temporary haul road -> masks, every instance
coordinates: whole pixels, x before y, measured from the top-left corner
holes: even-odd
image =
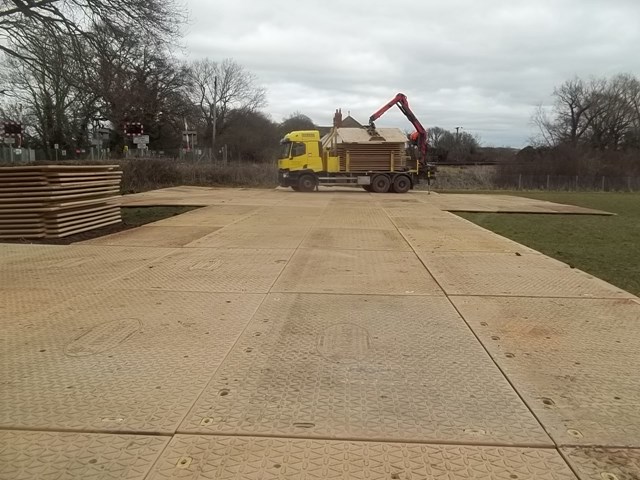
[[[124,197],[126,205],[188,204],[209,206],[132,230],[71,246],[0,244],[0,478],[4,480],[41,479],[448,479],[565,479],[634,480],[640,477],[640,302],[633,295],[455,216],[447,210],[595,213],[583,209],[508,196],[429,195],[422,193],[377,195],[364,192],[327,191],[305,194],[277,190],[213,189],[183,187]]]

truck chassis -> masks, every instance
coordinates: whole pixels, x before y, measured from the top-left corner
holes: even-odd
[[[294,191],[309,192],[316,190],[318,186],[360,186],[367,191],[377,193],[407,193],[418,181],[417,175],[413,172],[381,172],[347,173],[314,172],[313,170],[298,170],[294,171],[280,170],[279,175],[279,184],[283,187],[291,187]]]

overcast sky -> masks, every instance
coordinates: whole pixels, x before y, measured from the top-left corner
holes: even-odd
[[[340,107],[364,124],[372,113],[399,92],[406,94],[415,113],[424,125],[453,129],[459,125],[470,133],[479,135],[485,145],[522,147],[533,133],[529,118],[537,104],[549,104],[553,87],[574,76],[606,76],[621,72],[640,75],[640,0],[450,0],[446,1],[418,0],[317,1],[309,0],[186,0],[192,22],[187,30],[186,45],[191,57],[217,60],[232,58],[255,74],[268,93],[267,112],[277,121],[297,110],[309,116],[318,124],[330,126],[334,110]],[[408,121],[394,108],[377,124],[410,130]]]

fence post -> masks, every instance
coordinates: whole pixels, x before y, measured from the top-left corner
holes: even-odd
[[[550,189],[550,175],[547,175],[546,182],[546,188],[548,192]]]
[[[604,193],[605,189],[605,176],[603,176],[602,179],[602,190]]]
[[[519,174],[518,181],[518,190],[521,190],[522,188],[522,174]]]

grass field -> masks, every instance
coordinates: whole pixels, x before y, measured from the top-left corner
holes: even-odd
[[[461,216],[479,225],[599,277],[636,295],[640,295],[640,194],[627,193],[517,192],[504,192],[514,195],[604,210],[618,215],[610,217],[574,215],[501,214],[465,213]]]

